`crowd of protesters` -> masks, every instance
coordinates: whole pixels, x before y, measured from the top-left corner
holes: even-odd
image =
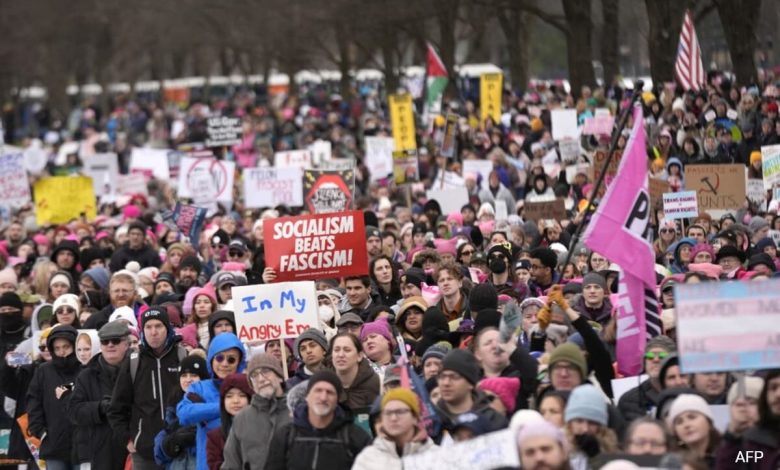
[[[512,428],[522,469],[587,469],[618,457],[655,456],[668,468],[775,469],[780,465],[780,370],[684,374],[677,354],[674,286],[680,283],[765,281],[780,270],[778,203],[768,191],[766,205],[748,203],[715,219],[705,211],[683,224],[652,214],[659,300],[665,334],[648,340],[642,360],[647,379],[616,399],[616,296],[621,267],[572,240],[586,217],[594,176],[583,170],[568,178],[560,159],[553,173],[547,159],[557,148],[551,134],[550,111],[563,107],[576,108],[580,121],[607,107],[615,114],[630,101],[631,89],[583,89],[576,100],[559,88],[540,85],[523,93],[505,92],[501,122],[479,120],[479,103],[447,99],[445,109],[459,116],[455,158],[438,157],[435,135],[442,120],[418,128],[420,182],[427,188],[447,170],[463,178],[471,200],[458,211],[443,214],[439,202],[395,185],[391,178],[372,179],[364,162],[363,137],[391,134],[383,96],[363,88],[349,102],[316,86],[270,103],[249,92],[186,106],[125,98],[102,110],[87,100],[66,116],[41,111],[24,122],[4,115],[8,138],[30,130],[18,144],[24,148],[37,138],[49,154],[48,175],[78,174],[81,155],[115,151],[121,171],[127,173],[131,146],[166,148],[205,140],[205,118],[215,113],[243,118],[243,141],[220,155],[248,167],[272,165],[274,151],[304,148],[318,138],[332,142],[333,158],[356,162],[355,207],[364,213],[369,264],[366,276],[316,280],[320,324],[295,338],[248,344],[238,340],[231,287],[274,282],[278,273],[265,266],[262,220],[303,213],[300,208],[245,209],[239,188],[233,204],[210,216],[198,245],[159,219],[173,202],[171,181],[150,180],[147,192],[101,203],[96,219],[39,227],[30,206],[15,211],[4,225],[0,247],[0,387],[5,407],[0,427],[11,429],[8,459],[35,469],[29,442],[35,441],[48,469],[401,469],[401,458]],[[678,188],[683,186],[687,164],[737,163],[761,178],[760,147],[780,142],[777,88],[770,82],[741,87],[714,73],[703,92],[683,92],[666,86],[640,96],[648,127],[648,172]],[[524,219],[524,203],[565,198],[566,219]],[[462,162],[472,159],[490,160],[494,167],[488,178],[462,172]],[[607,142],[598,136],[581,138],[583,163]],[[727,405],[728,423],[719,429],[712,406]],[[498,221],[495,200],[505,200],[509,216]],[[78,141],[77,151],[61,157],[60,147]],[[743,451],[762,451],[760,461],[745,461]],[[410,386],[402,355],[419,379]]]

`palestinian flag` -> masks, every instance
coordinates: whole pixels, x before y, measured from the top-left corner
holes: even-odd
[[[448,74],[441,59],[431,44],[427,44],[426,89],[423,116],[424,123],[427,124],[431,121],[433,116],[441,113],[441,107],[442,97],[448,83]]]

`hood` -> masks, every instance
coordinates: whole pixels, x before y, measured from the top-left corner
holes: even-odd
[[[226,310],[219,310],[213,313],[209,318],[208,323],[208,330],[210,338],[214,339],[214,325],[219,321],[225,319],[229,321],[232,324],[234,332],[237,332],[235,318],[234,313],[230,311]]]
[[[683,171],[683,165],[681,161],[678,157],[670,157],[666,163],[666,167],[667,173],[669,173],[670,167],[673,165],[677,165],[680,170],[681,175]]]
[[[680,240],[668,248],[673,252],[674,263],[681,264],[679,256],[679,251],[682,246],[688,245],[692,248],[698,243],[694,238],[685,237]]]
[[[83,274],[91,278],[97,285],[100,289],[105,291],[108,288],[110,279],[110,272],[105,268],[101,267],[97,267],[86,270]]]
[[[207,358],[207,367],[209,375],[213,377],[212,362],[213,358],[218,354],[233,348],[238,349],[242,355],[237,372],[243,372],[246,366],[246,353],[242,344],[234,334],[230,333],[224,333],[217,336],[210,342]]]

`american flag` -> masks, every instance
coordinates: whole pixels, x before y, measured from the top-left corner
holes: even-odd
[[[690,11],[686,11],[681,31],[675,66],[675,73],[677,80],[686,91],[691,89],[698,90],[704,86],[705,79],[700,46],[698,41]]]

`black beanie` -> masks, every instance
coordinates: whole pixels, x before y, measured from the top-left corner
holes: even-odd
[[[197,375],[201,380],[205,380],[209,379],[209,375],[206,361],[200,356],[196,354],[186,356],[180,362],[180,369],[179,374],[190,373]]]
[[[202,264],[198,257],[194,255],[188,255],[183,258],[180,262],[179,271],[185,267],[189,267],[195,269],[199,274],[202,269]]]
[[[417,287],[421,289],[421,284],[426,281],[427,277],[424,271],[420,268],[411,267],[407,269],[401,277],[401,284],[412,284]]]
[[[91,263],[95,260],[101,259],[105,258],[105,254],[103,249],[98,247],[92,247],[84,249],[80,252],[79,263],[84,271],[88,270]]]
[[[498,303],[498,292],[492,284],[486,283],[474,285],[469,294],[469,307],[472,312],[480,312],[486,309],[497,309]]]
[[[67,340],[75,347],[78,331],[70,325],[59,324],[52,327],[46,340],[46,344],[49,351],[53,353],[54,349],[53,345],[55,339],[62,338]]]
[[[143,329],[146,323],[151,320],[158,320],[162,322],[170,333],[171,327],[168,314],[166,308],[157,306],[152,306],[143,313],[141,317],[141,329]]]
[[[475,357],[472,353],[466,350],[454,349],[445,356],[442,362],[442,371],[450,370],[457,373],[474,386],[480,380],[480,369]]]
[[[492,307],[491,309],[486,309],[479,311],[474,321],[474,335],[477,335],[482,330],[489,327],[499,328],[501,319],[501,313]]]
[[[312,375],[308,380],[307,391],[307,395],[312,389],[316,383],[323,381],[327,382],[334,386],[339,397],[343,394],[343,387],[337,375],[333,372],[329,370],[320,370]]]
[[[24,307],[20,297],[14,292],[4,292],[0,297],[0,307],[12,307],[17,309],[21,312]]]

